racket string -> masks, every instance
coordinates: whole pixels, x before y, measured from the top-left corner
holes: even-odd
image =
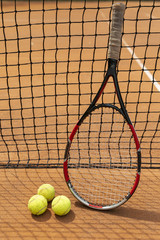
[[[132,133],[127,123],[122,115],[116,110],[110,107],[98,108],[89,115],[84,121],[77,132],[71,145],[68,163],[70,179],[75,191],[83,198],[94,204],[103,205],[114,204],[124,198],[130,191],[134,183],[137,170],[137,152]]]

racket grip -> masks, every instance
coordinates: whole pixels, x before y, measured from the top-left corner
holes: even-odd
[[[109,42],[108,58],[112,58],[113,59],[118,60],[119,58],[121,43],[122,28],[123,24],[123,20],[125,9],[125,5],[122,3],[116,3],[112,5],[112,19],[110,35]]]

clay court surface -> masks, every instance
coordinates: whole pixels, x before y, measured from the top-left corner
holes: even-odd
[[[124,205],[117,209],[110,211],[96,211],[85,207],[74,198],[69,191],[64,182],[63,174],[61,169],[26,169],[28,170],[20,169],[18,170],[1,170],[1,180],[0,193],[1,191],[0,200],[1,221],[0,230],[0,238],[3,239],[118,239],[159,239],[160,233],[160,212],[159,203],[160,193],[159,189],[160,179],[160,175],[159,170],[143,170],[140,185],[133,197]],[[27,209],[27,204],[29,197],[35,194],[39,186],[45,182],[53,184],[56,190],[56,195],[64,194],[70,198],[72,203],[72,209],[69,214],[63,217],[55,216],[50,207],[48,209],[42,216],[32,216]]]
[[[0,113],[1,125],[0,179],[1,177],[0,192],[0,239],[4,240],[59,239],[118,239],[128,240],[133,239],[160,239],[160,169],[159,146],[160,142],[159,127],[160,98],[159,71],[155,71],[156,57],[159,41],[159,21],[153,22],[150,31],[157,32],[155,37],[153,33],[147,42],[150,47],[147,51],[145,45],[147,41],[148,25],[140,21],[137,30],[145,33],[137,35],[136,43],[134,39],[135,24],[134,20],[137,12],[137,5],[136,1],[128,3],[128,7],[136,7],[132,9],[128,8],[125,17],[132,19],[124,24],[124,35],[122,43],[121,60],[119,64],[119,81],[128,111],[134,123],[141,142],[142,152],[142,171],[140,184],[133,197],[124,205],[117,209],[110,211],[95,211],[84,206],[73,197],[64,181],[62,165],[64,152],[68,134],[91,100],[91,93],[95,94],[103,77],[106,68],[105,61],[109,28],[109,24],[105,21],[108,17],[111,5],[110,1],[101,3],[98,18],[97,31],[101,38],[97,37],[96,44],[99,48],[94,52],[95,40],[92,35],[95,31],[95,24],[92,20],[96,18],[95,9],[98,3],[89,1],[87,6],[92,9],[85,13],[80,9],[85,5],[80,2],[73,2],[72,7],[77,8],[72,14],[71,20],[74,22],[69,30],[64,23],[69,17],[68,11],[69,1],[59,3],[59,8],[63,9],[56,18],[60,23],[56,29],[54,24],[56,17],[55,11],[47,11],[44,16],[41,10],[43,6],[38,2],[31,2],[31,7],[34,11],[29,18],[28,12],[22,11],[28,9],[28,2],[18,2],[16,6],[19,12],[16,19],[14,15],[15,5],[9,1],[3,5],[4,19],[1,18],[0,23],[7,26],[5,36],[8,40],[5,47],[2,28],[0,28],[0,42],[1,54],[0,91],[1,109]],[[72,208],[69,214],[63,217],[55,216],[49,204],[48,210],[41,216],[32,216],[27,208],[28,199],[36,193],[39,186],[44,183],[50,183],[55,187],[56,195],[65,195],[71,199]],[[113,83],[109,83],[107,90],[103,97],[103,102],[118,102],[114,97]],[[130,76],[128,72],[132,50],[133,42],[141,47],[134,49],[138,60],[132,59],[132,66]],[[139,19],[149,19],[151,8],[144,6],[144,10],[139,12]],[[80,23],[84,13],[86,24],[82,32],[88,37],[83,39],[83,54],[81,50],[81,41],[82,29]],[[55,2],[45,2],[45,9],[55,8]],[[145,66],[147,70],[141,75],[141,64],[146,56]],[[152,18],[159,18],[159,8],[155,7]],[[74,36],[70,44],[70,51],[68,56],[69,33]],[[32,32],[28,29],[29,19],[32,26]],[[148,2],[142,4],[152,7],[152,2]],[[48,24],[42,28],[42,20]],[[153,84],[152,73],[157,84]],[[16,38],[21,38],[17,46]],[[126,83],[129,76],[130,86]],[[15,29],[15,20],[19,26]],[[42,37],[45,31],[45,42]],[[34,39],[30,41],[30,33]],[[157,69],[159,69],[159,63],[157,59]],[[70,65],[66,62],[70,58]],[[58,32],[57,42],[55,36]],[[8,55],[3,54],[8,50]],[[93,85],[90,84],[91,76]],[[81,66],[79,64],[81,55]],[[46,49],[45,54],[42,48]],[[94,64],[92,60],[94,54]],[[6,60],[8,65],[6,70]]]

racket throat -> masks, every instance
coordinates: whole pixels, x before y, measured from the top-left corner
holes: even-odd
[[[108,69],[110,69],[110,71],[113,67],[114,70],[113,70],[115,73],[115,67],[116,69],[117,63],[118,61],[114,59],[110,58],[108,60]],[[113,71],[112,74],[110,75],[113,75]]]
[[[110,70],[108,74],[109,74],[113,77],[113,81],[114,83],[115,89],[118,99],[119,103],[121,107],[121,110],[125,118],[129,124],[133,124],[132,123],[128,114],[124,105],[124,104],[120,90],[120,89],[116,73],[116,67],[117,61],[113,59],[108,59],[112,61],[108,64],[111,64]]]
[[[109,77],[115,75],[113,76],[117,76],[114,74],[116,70],[115,71],[117,64],[117,60],[113,59],[109,58],[111,59],[108,59],[108,70],[106,74],[99,90],[94,98],[92,102],[84,114],[80,119],[77,124],[78,125],[80,126],[84,119],[96,104],[100,97],[103,92],[104,89],[108,81]]]

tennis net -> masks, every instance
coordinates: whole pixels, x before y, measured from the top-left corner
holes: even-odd
[[[0,128],[0,168],[33,167],[61,167],[63,163],[63,158],[68,136],[81,115],[94,97],[107,69],[107,62],[108,40],[112,15],[111,7],[113,3],[119,1],[85,1],[8,1],[0,0]],[[160,1],[123,1],[126,5],[121,53],[118,68],[118,75],[120,87],[125,104],[139,137],[142,151],[142,168],[160,168],[160,77],[160,32],[159,28],[160,22]],[[112,81],[110,82],[99,102],[118,103]]]

